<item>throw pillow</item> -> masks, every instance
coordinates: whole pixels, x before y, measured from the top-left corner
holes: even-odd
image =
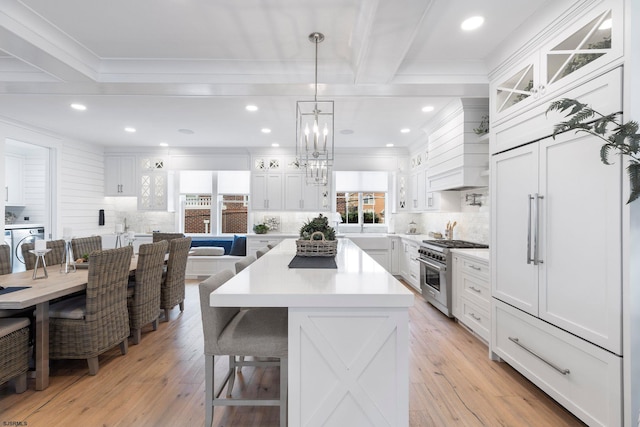
[[[246,236],[242,236],[234,235],[234,239],[231,247],[230,254],[230,255],[239,256],[246,256]]]

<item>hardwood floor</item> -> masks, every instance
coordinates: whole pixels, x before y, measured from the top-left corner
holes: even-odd
[[[129,353],[122,357],[117,346],[100,357],[100,370],[97,376],[89,377],[86,361],[52,361],[50,388],[39,392],[34,391],[33,380],[29,380],[28,391],[17,396],[9,384],[0,385],[0,425],[57,426],[196,426],[204,424],[204,359],[197,287],[197,281],[189,280],[184,314],[174,307],[169,323],[161,323],[158,331],[144,330],[140,345],[129,345]],[[447,318],[416,295],[415,304],[410,310],[410,426],[579,426],[583,424],[506,364],[489,361],[487,347],[457,323]],[[217,407],[214,412],[214,426],[279,426],[278,408],[258,407]],[[278,368],[244,368],[237,378],[234,394],[269,396],[278,395]],[[216,368],[226,366],[226,358],[216,359]]]

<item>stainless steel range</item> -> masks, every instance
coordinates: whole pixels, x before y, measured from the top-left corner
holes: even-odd
[[[420,274],[420,284],[423,297],[430,303],[449,317],[452,317],[452,255],[449,249],[488,248],[488,245],[459,240],[424,240],[419,250]]]

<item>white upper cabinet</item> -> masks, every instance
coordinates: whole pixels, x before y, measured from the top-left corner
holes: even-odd
[[[549,40],[499,77],[493,80],[491,85],[492,97],[492,124],[497,124],[536,104],[558,95],[557,91],[564,91],[584,82],[599,72],[616,66],[623,53],[621,2],[605,1],[589,11],[582,11],[572,24],[560,30],[548,27],[543,34],[554,34]]]
[[[136,160],[135,156],[105,156],[105,196],[137,196],[136,175]]]
[[[253,173],[251,183],[251,205],[253,210],[283,210],[283,190],[282,185],[283,177],[281,173]]]
[[[160,211],[167,210],[168,202],[168,178],[163,159],[146,157],[141,159],[138,190],[138,209],[143,210]]]
[[[23,157],[10,154],[6,154],[5,159],[5,202],[6,206],[23,206],[24,204],[23,192],[24,159]]]
[[[285,181],[284,210],[313,211],[319,210],[321,206],[322,190],[325,186],[310,185],[306,181],[306,176],[302,173],[287,173],[285,176]]]

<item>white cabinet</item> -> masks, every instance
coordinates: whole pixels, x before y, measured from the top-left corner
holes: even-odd
[[[297,238],[297,236],[291,235],[283,235],[266,234],[262,235],[247,235],[246,255],[255,255],[257,251],[266,247],[270,245],[274,246],[280,243],[283,239],[288,238]]]
[[[409,199],[409,178],[406,174],[400,173],[393,173],[392,176],[393,187],[392,208],[392,213],[408,212],[410,209],[411,203]]]
[[[603,69],[622,56],[623,51],[621,2],[605,0],[592,10],[584,14],[570,26],[562,30],[555,28],[546,34],[553,34],[553,38],[542,45],[527,58],[513,67],[491,83],[492,103],[492,122],[496,124],[522,111],[557,95],[558,90],[565,90],[575,84],[582,83],[595,73]]]
[[[490,340],[491,321],[490,314],[490,303],[491,299],[489,267],[488,261],[473,255],[472,249],[469,254],[465,254],[465,250],[455,250],[453,258],[452,288],[453,314],[458,320],[487,342]]]
[[[426,198],[426,194],[425,187],[426,183],[425,178],[425,174],[424,170],[420,170],[412,173],[410,177],[410,192],[411,196],[410,201],[410,207],[411,211],[418,212],[424,210]]]
[[[492,348],[494,352],[587,424],[595,426],[622,426],[622,358],[580,339],[575,336],[499,301],[494,301],[492,316],[495,326],[492,330]]]
[[[353,236],[349,235],[348,238],[372,258],[386,270],[390,272],[390,264],[389,260],[390,250],[390,241],[388,237],[366,236],[366,232],[363,236]]]
[[[135,156],[105,156],[105,196],[137,196],[136,175],[136,160]]]
[[[395,236],[390,236],[389,239],[390,248],[389,265],[389,272],[394,275],[400,274],[400,255],[402,246],[400,238]]]
[[[251,185],[251,204],[253,210],[283,210],[283,175],[280,173],[253,173]]]
[[[592,136],[570,132],[559,136],[555,139],[549,138],[494,156],[492,160],[492,214],[491,218],[492,240],[491,246],[492,296],[617,354],[622,354],[621,339],[622,246],[620,233],[622,217],[622,162],[605,166],[600,160],[600,140]]]
[[[406,239],[401,239],[401,251],[399,255],[399,260],[400,274],[404,280],[417,290],[420,292],[420,265],[418,260],[419,252],[418,254],[419,244],[414,241]]]
[[[167,179],[167,173],[163,171],[147,171],[141,173],[139,177],[138,204],[138,209],[141,210],[160,211],[167,210],[168,197],[167,190],[168,186]]]
[[[24,180],[24,157],[13,155],[7,153],[5,156],[5,206],[23,206],[24,204],[23,192]]]
[[[305,175],[301,173],[285,173],[284,210],[311,211],[316,211],[321,209],[322,189],[327,188],[322,186],[307,184]]]

